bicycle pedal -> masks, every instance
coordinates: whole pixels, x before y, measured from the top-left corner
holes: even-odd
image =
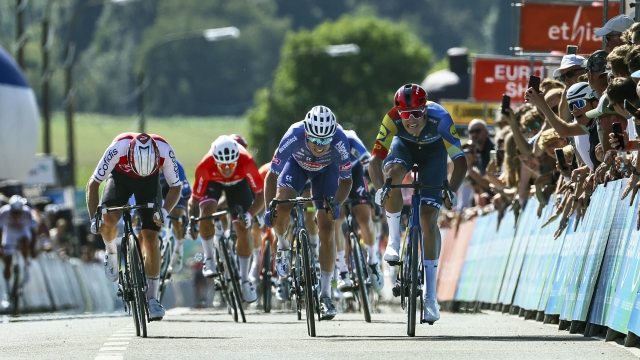
[[[392,293],[394,297],[399,297],[401,294],[401,290],[399,286],[394,286],[392,289]]]
[[[402,262],[400,261],[387,261],[388,265],[393,266],[402,266]]]

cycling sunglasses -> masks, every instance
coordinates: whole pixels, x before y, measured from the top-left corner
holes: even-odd
[[[540,128],[541,126],[541,124],[537,121],[530,124],[525,128],[527,132],[531,132]]]
[[[307,135],[307,140],[314,144],[315,145],[319,146],[323,146],[327,145],[331,143],[333,139],[333,137],[323,138],[318,138]]]
[[[619,34],[613,34],[605,35],[604,37],[608,43],[609,42],[611,41],[611,38],[621,38],[619,37],[623,34],[617,33]]]
[[[232,163],[226,164],[216,163],[217,167],[221,170],[232,170],[236,168],[237,166],[237,162]]]
[[[401,119],[407,120],[411,118],[411,116],[416,119],[421,117],[425,115],[426,108],[424,107],[420,109],[416,109],[401,111],[403,110],[398,110]]]
[[[570,112],[572,112],[576,109],[580,109],[585,107],[587,102],[585,101],[587,100],[579,99],[577,100],[575,100],[568,103],[568,105]]]

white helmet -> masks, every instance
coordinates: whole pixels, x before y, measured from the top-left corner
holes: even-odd
[[[128,155],[127,157],[129,165],[135,174],[141,177],[145,177],[154,173],[159,168],[160,157],[159,150],[155,141],[151,136],[145,133],[139,134],[130,141]]]
[[[11,211],[18,211],[22,210],[24,205],[26,205],[26,199],[25,199],[19,195],[13,195],[9,200],[9,206],[10,204]]]
[[[320,105],[314,107],[306,114],[304,123],[305,131],[311,136],[319,138],[326,138],[331,137],[335,134],[337,126],[336,125],[336,120],[335,116],[329,108],[325,106]]]
[[[237,162],[240,155],[239,147],[238,143],[228,136],[222,135],[215,140],[211,145],[211,151],[214,158],[217,163],[224,164],[228,164]]]
[[[580,82],[573,85],[568,89],[567,94],[567,101],[570,102],[576,100],[593,100],[591,99],[598,100],[597,96],[591,88],[587,82]]]

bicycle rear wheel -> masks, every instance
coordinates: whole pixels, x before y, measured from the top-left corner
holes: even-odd
[[[409,261],[410,273],[410,277],[408,281],[410,288],[408,303],[408,327],[407,332],[408,336],[413,337],[415,336],[415,332],[418,290],[419,279],[418,278],[418,247],[420,239],[419,235],[419,231],[417,227],[414,227],[411,232]]]
[[[262,279],[261,279],[264,313],[270,313],[271,309],[271,299],[272,297],[271,288],[272,268],[271,239],[269,238],[265,243],[263,250],[261,265]]]
[[[364,271],[364,261],[362,249],[358,240],[354,233],[350,233],[349,237],[350,239],[352,250],[352,255],[354,259],[357,284],[356,285],[360,299],[360,303],[364,316],[366,322],[370,323],[371,321],[370,306]]]
[[[294,294],[296,302],[296,307],[297,319],[300,320],[302,319],[302,305],[304,301],[303,276],[301,269],[302,268],[300,251],[301,253],[301,246],[298,239],[296,239],[294,247],[293,256],[293,276],[292,287],[294,290]]]
[[[301,230],[299,237],[302,247],[302,269],[304,277],[305,306],[306,310],[306,318],[309,336],[314,337],[316,336],[315,325],[315,308],[317,295],[314,289],[314,283],[316,279],[315,275],[311,269],[316,265],[311,263],[310,250],[308,235],[305,230]]]
[[[146,294],[146,279],[140,250],[132,235],[129,238],[130,273],[132,280],[132,289],[134,297],[135,307],[131,310],[137,313],[137,322],[139,325],[140,330],[138,336],[147,337],[147,328],[148,316]],[[134,313],[134,318],[136,317]]]
[[[17,263],[13,265],[13,274],[14,279],[11,292],[11,298],[12,314],[15,316],[19,315],[20,303],[19,305],[20,295],[20,267]],[[14,261],[16,261],[16,257],[14,255]]]
[[[227,247],[224,239],[220,239],[221,245],[221,249],[223,253],[223,259],[225,264],[225,270],[227,273],[227,279],[231,284],[232,295],[230,300],[234,300],[238,311],[242,319],[242,322],[246,322],[245,314],[244,313],[242,296],[240,290],[239,277],[237,269],[234,262],[232,261],[228,247]]]

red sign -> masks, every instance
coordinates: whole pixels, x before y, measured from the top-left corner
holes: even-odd
[[[536,61],[533,74],[531,73],[530,64],[530,60],[526,59],[492,58],[475,58],[473,64],[473,79],[472,98],[477,101],[500,102],[503,94],[510,96],[513,102],[522,102],[528,83],[530,75],[535,75],[541,77],[542,69],[542,61]]]
[[[594,35],[594,30],[603,26],[603,3],[589,3],[587,5],[549,4],[527,2],[521,8],[519,46],[528,52],[543,52],[560,51],[564,53],[567,45],[577,45],[579,54],[589,54],[602,48],[602,37]],[[620,14],[619,2],[609,2],[609,8],[608,15],[609,19]]]

